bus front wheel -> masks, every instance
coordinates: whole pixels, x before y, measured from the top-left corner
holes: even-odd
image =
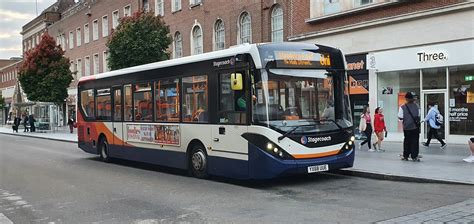
[[[106,138],[104,137],[102,137],[99,142],[99,149],[100,157],[103,162],[110,162],[111,160],[109,156],[109,146]]]
[[[205,150],[203,146],[199,144],[194,146],[193,147],[190,158],[190,167],[192,175],[198,178],[208,178],[207,167],[208,162],[207,157]]]

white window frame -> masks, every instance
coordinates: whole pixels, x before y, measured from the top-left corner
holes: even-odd
[[[131,16],[131,5],[129,4],[130,5],[126,5],[123,9],[123,13],[124,17]]]
[[[220,50],[225,49],[225,25],[222,19],[217,19],[214,25],[213,40],[213,49],[216,50]],[[222,30],[218,30],[218,25],[221,24],[223,29]],[[219,43],[223,43],[223,47],[221,48],[219,47]],[[222,40],[223,41],[219,41],[221,40],[219,34],[223,35]],[[219,32],[221,31],[222,33]]]
[[[192,6],[198,5],[202,4],[202,0],[190,0],[189,4]]]
[[[90,42],[90,28],[88,23],[87,23],[85,24],[84,25],[84,43],[86,44]]]
[[[374,0],[368,0],[371,2],[363,4],[362,3],[363,0],[354,0],[354,7],[360,7],[372,4],[374,3]]]
[[[93,74],[95,75],[99,74],[100,68],[100,61],[99,54],[97,53],[93,55]]]
[[[76,80],[77,78],[75,73],[74,75],[75,69],[75,63],[72,59],[70,62],[70,68],[69,68],[71,72],[72,74],[73,72],[72,78],[73,76],[73,80],[72,81]]]
[[[74,47],[74,31],[69,31],[68,41],[69,49],[73,49]]]
[[[108,53],[107,51],[103,51],[103,57],[102,64],[103,62],[102,71],[105,72],[111,71],[110,70],[108,66]]]
[[[76,63],[77,79],[81,78],[83,74],[82,73],[82,60],[83,59],[79,58],[77,60],[76,58]]]
[[[119,24],[119,10],[116,10],[112,12],[112,25],[113,29],[117,29],[116,28]]]
[[[108,15],[104,15],[102,18],[102,37],[107,37],[109,34],[109,28]]]
[[[93,41],[98,40],[99,34],[99,28],[98,19],[97,19],[92,22],[93,26]]]
[[[76,30],[76,45],[77,47],[81,46],[82,42],[81,31],[81,27],[77,27]]]
[[[203,31],[201,25],[197,24],[193,26],[191,30],[191,55],[194,55],[201,54],[204,52],[203,45]],[[197,39],[195,39],[194,32],[196,28],[199,28],[200,32],[200,37],[199,35]],[[200,47],[196,46],[199,45],[200,45]]]
[[[85,56],[84,59],[84,68],[85,66],[84,76],[90,76],[91,74],[91,63],[90,56]]]
[[[181,10],[181,1],[183,0],[172,0],[172,12],[176,12]]]
[[[155,0],[155,15],[157,16],[159,15],[164,16],[164,0]]]
[[[283,42],[284,40],[284,15],[282,7],[279,5],[275,5],[272,10],[271,15],[271,26],[270,24],[271,30],[271,42]],[[275,27],[279,24],[276,23],[279,22],[278,19],[281,19],[281,27]],[[276,11],[279,10],[279,12]],[[278,13],[280,14],[275,14]]]
[[[252,43],[252,20],[250,14],[246,11],[245,11],[240,14],[238,22],[238,37],[237,43],[239,44],[248,43]],[[247,15],[249,19],[249,27],[248,36],[243,37],[242,35],[244,35],[243,32],[243,26],[245,25],[243,22],[244,16]],[[244,38],[248,38],[248,41],[244,41]]]
[[[183,38],[181,33],[180,32],[176,32],[174,36],[173,47],[173,58],[178,58],[183,57]],[[177,38],[179,35],[180,39]],[[178,41],[179,39],[179,43]]]
[[[145,12],[149,12],[150,8],[150,1],[149,3],[150,0],[142,0],[143,5],[143,9]],[[146,1],[146,5],[145,2]]]

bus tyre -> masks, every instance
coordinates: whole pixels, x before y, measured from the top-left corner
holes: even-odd
[[[111,160],[109,156],[109,146],[106,138],[104,137],[100,139],[99,144],[99,151],[100,157],[103,162],[107,162],[107,163],[111,161]]]
[[[208,161],[207,160],[207,156],[203,146],[199,144],[194,146],[193,147],[190,157],[190,170],[192,175],[198,178],[206,178],[208,177],[207,168]]]

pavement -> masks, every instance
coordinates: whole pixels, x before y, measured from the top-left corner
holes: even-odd
[[[356,148],[356,158],[353,168],[341,170],[337,172],[342,174],[369,178],[401,181],[431,183],[449,183],[474,185],[474,163],[466,163],[462,159],[468,156],[469,152],[467,144],[449,144],[445,150],[439,148],[439,144],[433,142],[429,148],[420,145],[420,153],[423,157],[421,162],[401,161],[399,155],[402,151],[402,142],[384,142],[382,147],[386,152],[368,152],[367,145],[361,149]],[[33,133],[27,132],[23,132],[21,128],[18,133],[13,133],[9,126],[0,127],[0,134],[6,134],[68,142],[77,142],[77,133],[70,134],[67,127],[59,127],[56,131],[40,132]]]

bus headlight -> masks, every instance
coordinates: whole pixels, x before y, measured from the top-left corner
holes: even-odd
[[[355,136],[351,136],[350,141],[354,142],[355,140]]]
[[[272,150],[273,148],[273,144],[271,143],[267,143],[267,150]]]
[[[266,137],[259,134],[250,133],[246,133],[241,136],[243,137],[250,143],[256,146],[260,149],[273,156],[279,159],[293,159],[293,157],[282,149],[278,145],[271,141]]]

